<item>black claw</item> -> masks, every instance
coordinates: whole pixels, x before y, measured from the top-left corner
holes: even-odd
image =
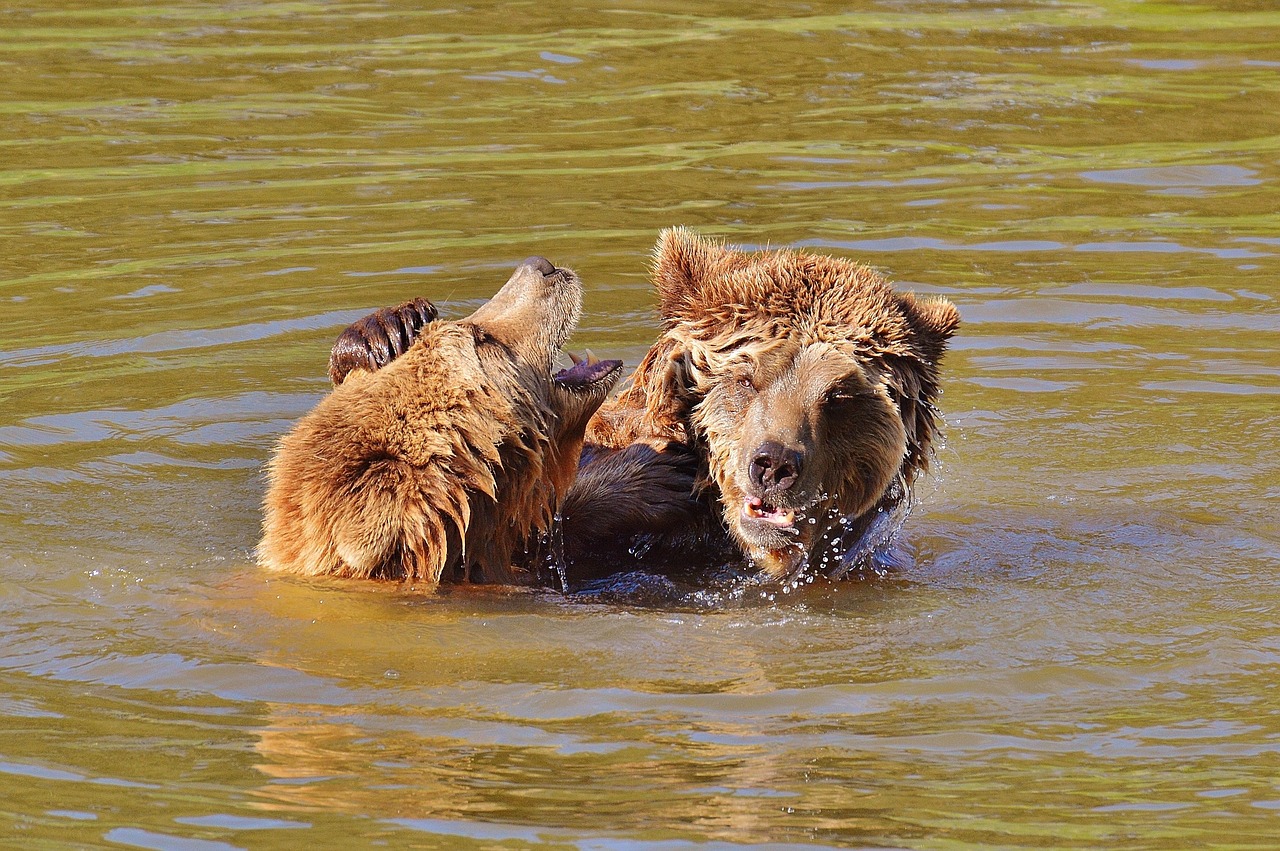
[[[363,320],[359,323],[361,332],[368,347],[370,356],[379,368],[386,365],[392,358],[391,350],[392,344],[391,339],[385,324],[386,318],[380,315]]]

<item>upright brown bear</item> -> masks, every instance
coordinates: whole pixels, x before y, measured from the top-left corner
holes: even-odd
[[[627,390],[601,408],[588,426],[579,474],[563,504],[565,541],[577,578],[639,568],[685,573],[693,559],[713,559],[737,550],[772,578],[788,579],[810,568],[835,576],[881,564],[909,508],[911,483],[928,467],[932,442],[939,436],[938,365],[960,318],[951,302],[898,293],[876,272],[847,260],[786,250],[751,253],[731,250],[679,228],[663,231],[655,248],[654,277],[664,331],[638,367]]]
[[[894,292],[888,281],[866,267],[841,259],[787,250],[753,253],[731,250],[678,228],[663,231],[655,249],[654,275],[665,332],[636,369],[630,388],[599,411],[588,428],[582,470],[565,506],[566,536],[586,543],[578,552],[601,552],[601,542],[590,541],[595,505],[626,498],[649,505],[632,513],[628,531],[642,534],[649,551],[688,547],[690,528],[705,547],[725,532],[764,573],[782,580],[810,566],[836,576],[872,564],[905,519],[911,483],[929,464],[930,446],[938,434],[938,364],[960,318],[951,302]],[[682,503],[669,497],[680,459],[691,455],[699,467],[695,487],[704,499]],[[697,515],[708,504],[724,523],[718,528]]]
[[[578,277],[542,258],[529,258],[492,299],[463,321],[434,323],[435,309],[420,300],[360,322],[335,345],[330,371],[338,386],[281,440],[271,465],[259,562],[267,567],[304,574],[406,580],[430,587],[441,581],[526,582],[533,578],[513,562],[530,541],[546,533],[576,471],[586,423],[615,384],[622,366],[618,361],[585,361],[553,375],[551,361],[578,321],[582,291]],[[345,346],[355,333],[360,347]]]

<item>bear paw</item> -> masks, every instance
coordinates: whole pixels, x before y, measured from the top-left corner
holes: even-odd
[[[424,326],[438,317],[438,310],[427,299],[417,298],[395,307],[381,309],[349,325],[340,335],[332,348],[328,366],[329,376],[334,386],[340,385],[350,373],[356,370],[375,372],[401,355],[408,349]]]

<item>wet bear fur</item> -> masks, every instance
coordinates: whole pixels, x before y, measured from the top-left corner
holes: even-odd
[[[269,568],[301,574],[403,580],[427,590],[443,580],[526,584],[537,578],[518,560],[530,542],[544,537],[576,471],[586,423],[618,379],[622,365],[616,361],[583,362],[553,375],[551,361],[578,320],[582,291],[577,276],[538,257],[520,266],[496,296],[463,321],[435,322],[435,308],[420,300],[392,310],[394,320],[353,325],[360,346],[336,345],[330,367],[337,386],[281,440],[270,464],[259,562]],[[389,344],[385,329],[405,331]]]
[[[663,231],[654,250],[653,271],[663,329],[622,392],[599,409],[587,428],[578,475],[562,504],[565,551],[573,579],[581,580],[640,569],[676,575],[744,556],[770,578],[787,579],[811,567],[833,577],[884,566],[892,560],[891,545],[911,506],[911,485],[929,466],[932,448],[942,433],[938,407],[940,360],[961,319],[951,302],[897,291],[877,272],[849,260],[791,250],[751,252],[732,250],[680,227]],[[354,348],[375,344],[356,324]]]
[[[931,447],[940,436],[939,363],[960,318],[951,302],[897,291],[874,270],[847,260],[792,250],[748,252],[729,249],[680,227],[661,232],[652,267],[664,331],[637,368],[626,390],[599,410],[588,427],[580,474],[564,505],[565,528],[572,555],[591,574],[635,565],[637,553],[650,569],[656,561],[669,569],[734,548],[770,577],[784,580],[811,566],[833,576],[877,566],[910,507],[910,486],[929,465]],[[606,518],[598,508],[614,506]]]

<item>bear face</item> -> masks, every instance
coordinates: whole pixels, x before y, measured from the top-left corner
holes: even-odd
[[[259,560],[266,567],[305,574],[407,580],[431,587],[441,581],[521,582],[530,580],[512,557],[550,529],[557,506],[575,476],[586,424],[621,375],[619,361],[582,361],[553,375],[552,361],[578,321],[583,291],[576,275],[541,258],[529,258],[492,299],[464,320],[436,323],[431,305],[417,307],[415,335],[381,363],[346,360],[331,374],[341,383],[282,439],[269,468]]]
[[[895,293],[887,281],[868,268],[841,259],[786,250],[752,253],[730,250],[678,228],[664,231],[655,250],[654,274],[665,331],[639,367],[632,388],[597,418],[599,438],[615,447],[634,440],[694,444],[704,462],[703,487],[715,490],[725,527],[741,549],[767,574],[782,579],[812,564],[825,564],[835,573],[846,571],[869,553],[861,551],[868,535],[883,533],[876,515],[903,516],[911,482],[928,466],[930,445],[937,435],[938,363],[960,320],[955,307],[944,299],[919,300],[909,293]]]
[[[812,551],[819,517],[861,515],[874,508],[899,470],[906,448],[906,435],[901,418],[883,382],[852,355],[829,343],[791,344],[764,351],[739,350],[738,356],[726,358],[721,379],[704,383],[706,397],[694,408],[693,424],[707,441],[710,472],[720,492],[726,525],[755,561],[772,573],[782,576],[791,571],[793,558]]]

